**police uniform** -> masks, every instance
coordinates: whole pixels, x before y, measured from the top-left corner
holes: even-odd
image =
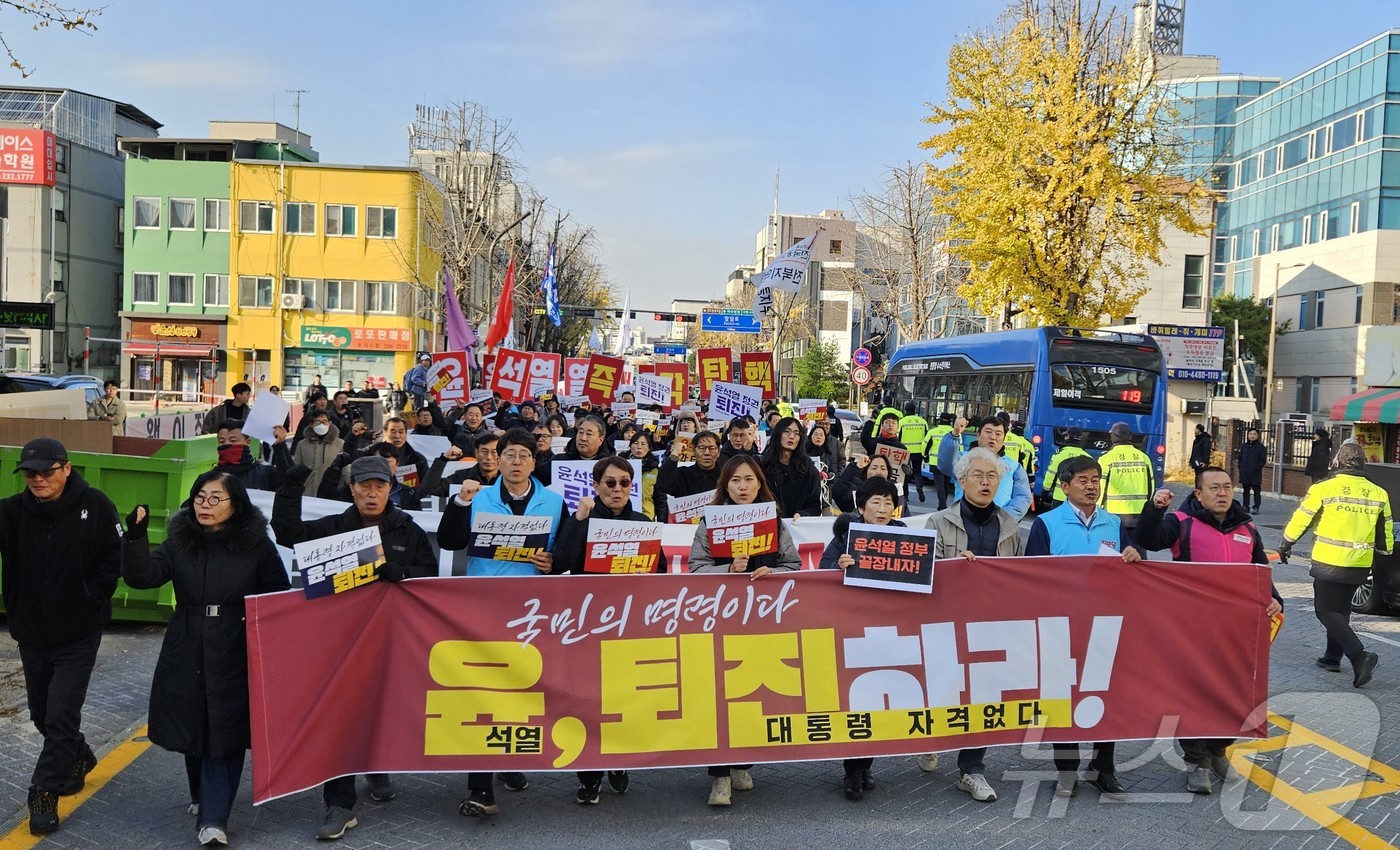
[[[904,486],[905,501],[908,502],[908,490],[911,480],[915,484],[920,501],[924,501],[923,472],[924,456],[923,451],[927,438],[929,427],[927,420],[915,412],[902,417],[899,422],[899,438],[905,449],[909,452],[908,467],[909,471],[906,475]]]
[[[1058,479],[1058,469],[1063,462],[1074,457],[1089,456],[1089,453],[1078,445],[1067,445],[1059,448],[1052,457],[1046,469],[1042,482],[1042,495],[1054,504],[1065,502],[1065,495]]]
[[[1154,478],[1152,464],[1147,455],[1129,443],[1123,442],[1115,445],[1099,457],[1098,461],[1103,471],[1103,479],[1100,504],[1111,513],[1120,517],[1129,532],[1136,527],[1138,517],[1154,491]]]

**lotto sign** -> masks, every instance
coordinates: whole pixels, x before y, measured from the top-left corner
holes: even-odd
[[[728,383],[718,383],[714,385],[711,397],[710,414],[712,418],[733,418],[746,415],[754,417],[756,421],[761,408],[761,392],[760,388]]]
[[[622,378],[623,360],[616,357],[594,354],[589,357],[587,373],[583,388],[583,392],[593,404],[605,405],[612,401],[614,393]]]
[[[467,397],[467,386],[468,364],[465,352],[446,352],[432,354],[432,361],[427,380],[429,392],[435,395],[440,405],[462,401]]]
[[[587,537],[584,570],[590,573],[656,573],[661,556],[662,525],[652,523],[632,522],[590,518]]]
[[[497,350],[492,370],[490,387],[508,401],[519,402],[526,400],[530,397],[529,386],[529,375],[532,356],[530,352],[502,348]]]
[[[585,497],[594,498],[596,493],[592,478],[592,472],[597,460],[570,461],[554,459],[551,463],[551,481],[548,488],[562,497],[569,512],[577,510],[581,498]],[[633,471],[630,503],[633,510],[641,512],[642,469],[640,460],[628,459]]]
[[[54,186],[56,181],[56,136],[46,130],[30,129],[2,128],[0,132],[0,183]]]
[[[294,550],[299,570],[302,574],[305,599],[312,599],[341,593],[378,580],[377,569],[386,562],[378,526],[371,526],[366,528],[296,544]]]
[[[668,412],[684,404],[688,396],[689,389],[688,372],[685,364],[675,363],[659,363],[654,366],[655,376],[669,380],[671,387],[671,396],[669,401],[665,403],[665,408]]]
[[[249,597],[246,603],[254,799],[260,803],[316,787],[330,778],[383,769],[406,772],[615,770],[894,756],[989,746],[1155,739],[1168,727],[1176,737],[1264,737],[1269,690],[1268,567],[1250,564],[1124,563],[1119,557],[1064,557],[941,561],[938,592],[911,604],[907,595],[844,586],[837,570],[782,573],[751,581],[748,575],[529,577],[415,579],[398,586],[377,585],[310,605],[293,591]]]
[[[741,373],[741,383],[747,386],[759,388],[762,392],[761,399],[771,399],[776,397],[774,377],[773,358],[772,354],[767,352],[740,353]]]
[[[584,388],[589,366],[589,358],[564,358],[564,380],[565,386],[564,395],[577,397],[584,395]]]
[[[856,562],[845,570],[844,584],[854,586],[931,594],[934,575],[934,545],[936,534],[932,530],[857,523],[849,525],[846,551]]]
[[[716,383],[732,381],[732,350],[728,348],[704,348],[697,351],[697,367],[700,386],[700,398],[705,399],[710,398],[712,387]]]
[[[528,563],[534,555],[548,550],[549,537],[555,517],[547,516],[524,516],[492,514],[481,512],[473,512],[471,519],[472,524],[468,548],[469,556],[509,562]]]
[[[668,511],[667,522],[674,524],[697,524],[704,515],[705,510],[714,501],[715,489],[688,496],[666,496]]]
[[[561,358],[559,354],[536,352],[531,352],[529,387],[529,396],[537,396],[545,392],[555,392],[561,367]]]
[[[777,551],[778,521],[776,505],[773,501],[748,505],[712,505],[704,509],[703,514],[709,537],[711,556],[717,559],[724,559],[765,554]]]
[[[636,396],[639,404],[667,406],[671,404],[673,389],[672,381],[669,376],[663,377],[658,377],[654,375],[639,374],[635,380]]]

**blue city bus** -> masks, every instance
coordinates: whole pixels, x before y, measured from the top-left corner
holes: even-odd
[[[888,363],[884,385],[889,403],[899,409],[910,400],[931,423],[944,412],[973,421],[1005,410],[1013,421],[1025,422],[1024,435],[1035,445],[1041,471],[1075,425],[1086,434],[1085,446],[1095,457],[1109,448],[1109,429],[1115,422],[1123,421],[1133,430],[1136,445],[1152,458],[1159,483],[1163,480],[1167,380],[1163,355],[1154,339],[1148,335],[1063,327],[1042,328],[964,335],[910,343],[899,347]],[[1041,489],[1039,479],[1031,484],[1038,495]]]

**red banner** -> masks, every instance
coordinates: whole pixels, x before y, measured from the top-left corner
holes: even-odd
[[[583,396],[585,383],[588,371],[589,363],[589,358],[564,358],[564,373],[565,389],[562,395],[573,396]]]
[[[706,348],[697,350],[697,370],[700,387],[700,399],[709,399],[713,384],[717,382],[726,383],[732,382],[732,350],[728,348]]]
[[[614,393],[621,382],[624,363],[621,358],[595,354],[590,356],[582,394],[587,396],[592,404],[607,405],[613,400]]]
[[[912,604],[908,594],[844,586],[838,570],[777,574],[754,581],[743,575],[566,576],[490,578],[435,578],[373,584],[349,593],[307,601],[298,590],[247,599],[255,800],[259,803],[316,786],[334,776],[370,772],[599,770],[887,756],[1029,742],[1080,742],[1178,737],[1264,737],[1267,690],[1269,570],[1260,566],[1148,562],[1127,565],[1117,558],[1068,557],[939,561],[934,593]]]
[[[529,373],[532,356],[530,352],[501,348],[496,353],[489,388],[498,393],[507,401],[520,402],[529,398]]]
[[[529,391],[531,396],[538,396],[546,392],[555,393],[560,375],[561,365],[561,355],[553,353],[531,352]]]
[[[440,352],[432,354],[432,364],[428,379],[428,389],[436,398],[439,404],[445,408],[456,402],[465,402],[468,394],[468,380],[469,370],[466,352]]]
[[[747,352],[740,354],[741,369],[740,382],[747,386],[760,388],[763,393],[762,399],[776,399],[776,394],[772,352]]]
[[[689,392],[687,367],[681,363],[659,363],[654,366],[654,371],[657,376],[670,379],[672,383],[672,391],[671,404],[666,406],[666,412],[670,412],[687,401]]]

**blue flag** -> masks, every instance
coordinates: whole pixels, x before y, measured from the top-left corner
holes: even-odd
[[[558,293],[555,275],[555,246],[551,245],[549,251],[545,273],[541,284],[544,296],[547,315],[550,321],[557,327],[561,326],[562,318],[558,297]]]

